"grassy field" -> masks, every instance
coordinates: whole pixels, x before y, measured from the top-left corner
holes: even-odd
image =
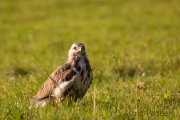
[[[0,84],[0,119],[10,120],[17,119],[29,119],[36,120],[41,119],[46,120],[69,119],[82,119],[80,120],[95,119],[101,120],[108,119],[116,120],[123,119],[180,119],[180,6],[179,0],[107,0],[78,0],[74,1],[68,0],[49,0],[45,1],[29,0],[0,0]],[[67,53],[72,43],[81,42],[85,44],[94,75],[94,81],[84,98],[80,101],[69,106],[65,102],[60,105],[47,105],[46,107],[38,109],[29,109],[30,101],[51,72],[67,60]]]

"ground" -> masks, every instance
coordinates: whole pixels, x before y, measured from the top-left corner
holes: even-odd
[[[178,119],[180,116],[180,24],[180,2],[177,0],[134,0],[79,0],[75,1],[67,0],[49,0],[45,1],[27,0],[19,0],[15,1],[11,0],[1,0],[0,9],[0,81],[0,119],[34,119],[32,120],[43,119],[51,120],[60,119],[149,119]],[[30,102],[50,73],[67,60],[67,54],[70,47],[73,42],[81,42],[85,44],[93,71],[94,77],[93,83],[82,100],[69,106],[66,102],[58,105],[47,105],[46,107],[38,109],[29,109]]]

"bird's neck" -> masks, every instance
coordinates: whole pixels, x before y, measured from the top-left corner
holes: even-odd
[[[68,59],[69,62],[72,63],[72,66],[76,66],[80,63],[78,62],[82,60],[84,61],[86,57],[87,56],[81,56],[83,55],[79,56],[75,55],[77,56],[69,56]]]
[[[79,59],[83,59],[87,57],[86,54],[80,55],[76,55],[78,54],[74,55],[69,55],[68,57],[68,61],[76,61],[77,59],[81,60]]]

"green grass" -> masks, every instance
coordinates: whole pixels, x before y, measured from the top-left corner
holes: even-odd
[[[75,1],[67,0],[50,0],[46,1],[26,0],[1,0],[0,9],[0,83],[0,119],[31,119],[35,120],[40,119],[54,120],[59,119],[116,119],[179,119],[180,115],[180,6],[179,0],[134,0],[79,0]],[[72,43],[81,42],[85,44],[90,62],[93,69],[94,77],[93,83],[83,99],[80,101],[69,106],[65,102],[60,105],[49,105],[40,109],[29,109],[29,105],[31,100],[50,73],[67,60],[67,53]]]

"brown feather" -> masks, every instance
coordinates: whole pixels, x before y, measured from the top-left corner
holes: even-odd
[[[59,67],[53,72],[42,86],[39,91],[34,97],[35,100],[40,100],[47,97],[50,97],[50,95],[53,91],[53,90],[58,84],[59,83],[62,81],[67,81],[71,79],[74,74],[74,72],[71,68],[71,64],[67,62],[68,63],[66,63],[63,65]],[[64,74],[65,72],[66,74]],[[67,73],[66,72],[67,70]]]

